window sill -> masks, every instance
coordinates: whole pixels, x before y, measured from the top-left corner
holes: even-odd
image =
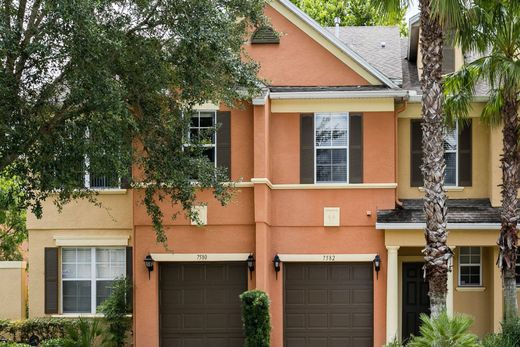
[[[100,313],[92,314],[83,313],[79,314],[69,313],[65,313],[63,314],[57,314],[49,315],[53,318],[103,318],[105,314]],[[131,314],[128,314],[125,316],[130,318],[134,316]]]
[[[469,287],[471,286],[466,287],[462,287],[458,286],[460,287],[456,287],[456,291],[461,292],[484,292],[486,289],[486,287]]]
[[[93,191],[100,195],[123,195],[127,193],[127,189],[115,188],[92,188]]]
[[[459,186],[444,186],[444,191],[449,192],[460,192],[464,191],[465,187]],[[422,187],[418,187],[418,190],[422,192],[424,192],[425,189]]]

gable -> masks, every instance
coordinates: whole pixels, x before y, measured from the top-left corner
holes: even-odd
[[[268,84],[276,86],[329,86],[382,85],[382,82],[358,62],[331,42],[314,28],[304,21],[295,13],[277,1],[273,1],[265,7],[265,14],[269,18],[274,29],[280,33],[280,43],[275,45],[258,45],[247,43],[246,49],[251,57],[261,65],[260,77],[267,80]]]

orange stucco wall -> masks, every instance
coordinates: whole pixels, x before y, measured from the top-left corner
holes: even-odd
[[[368,85],[369,83],[313,39],[270,6],[266,6],[265,14],[269,17],[273,28],[281,34],[280,44],[259,44],[255,45],[247,44],[246,49],[252,59],[260,63],[260,77],[267,80],[270,85],[281,86],[325,86],[348,85]]]

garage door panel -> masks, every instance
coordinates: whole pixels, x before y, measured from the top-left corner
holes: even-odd
[[[165,263],[159,265],[160,279],[160,326],[161,346],[166,347],[197,347],[220,346],[231,347],[243,345],[243,333],[241,320],[239,295],[247,289],[247,268],[245,263]],[[174,280],[170,277],[171,273]]]
[[[301,346],[305,347],[316,346],[356,346],[373,345],[373,284],[372,273],[373,269],[371,263],[288,263],[284,265],[285,276],[284,281],[284,338],[286,346]]]

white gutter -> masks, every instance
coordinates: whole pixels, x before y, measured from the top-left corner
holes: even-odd
[[[395,83],[371,65],[364,59],[331,33],[320,25],[301,10],[289,0],[277,0],[283,5],[324,37],[337,47],[344,53],[349,56],[374,76],[389,87],[395,89],[400,88]]]
[[[500,230],[501,224],[499,223],[447,223],[447,229],[458,230]],[[426,223],[376,223],[376,230],[420,230],[426,227]]]
[[[263,88],[261,94],[253,98],[252,99],[252,104],[262,106],[260,105],[265,105],[270,93],[268,88]]]
[[[408,97],[408,91],[400,89],[398,90],[370,91],[320,91],[298,92],[270,92],[270,99],[348,99],[381,98],[385,98]]]

